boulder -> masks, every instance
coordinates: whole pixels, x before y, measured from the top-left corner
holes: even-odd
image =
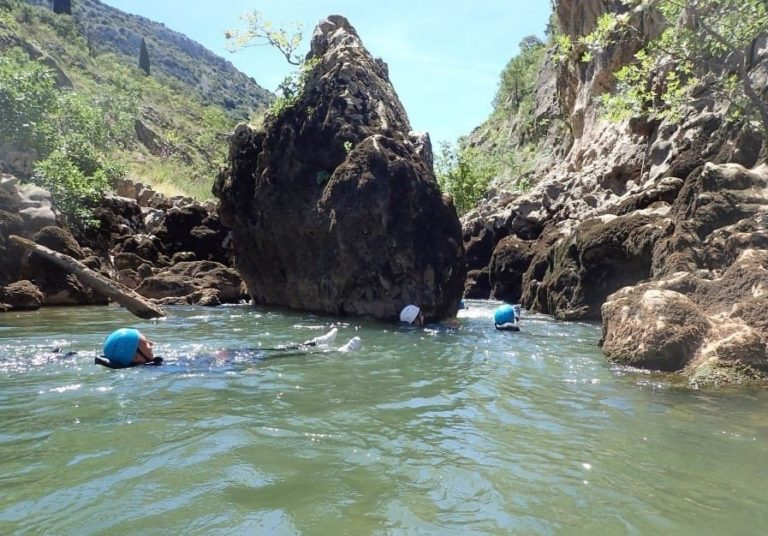
[[[552,234],[550,247],[536,249],[524,280],[523,302],[527,307],[551,314],[560,319],[601,319],[601,306],[610,294],[625,286],[650,277],[654,247],[659,240],[670,233],[669,223],[662,213],[637,211],[627,216],[605,216],[588,220],[576,226],[572,234],[562,235]]]
[[[120,241],[122,237],[147,233],[141,208],[134,199],[108,194],[95,205],[91,207],[94,219],[99,223],[95,226],[78,230],[76,238],[79,243],[92,249],[101,255],[106,256],[115,243]]]
[[[144,119],[136,119],[134,123],[134,128],[138,141],[148,149],[150,153],[156,156],[167,156],[168,149],[167,145],[162,138]]]
[[[58,215],[54,208],[52,196],[47,190],[31,184],[25,184],[18,187],[19,194],[20,198],[19,203],[19,213],[24,222],[25,234],[30,236],[45,227],[58,225]]]
[[[768,164],[764,164],[750,171],[738,164],[718,165],[707,163],[689,177],[673,205],[671,215],[676,220],[690,222],[700,239],[703,239],[715,230],[732,224],[768,209]]]
[[[720,277],[709,279],[707,270],[697,274],[683,272],[623,289],[611,295],[603,306],[603,350],[609,359],[618,363],[656,370],[678,371],[686,375],[691,385],[734,383],[768,378],[768,250],[745,250]]]
[[[481,270],[471,270],[467,273],[464,292],[464,297],[471,299],[489,299],[491,296],[491,288],[489,270],[487,267]]]
[[[169,260],[163,252],[165,246],[157,235],[136,234],[124,236],[115,246],[113,250],[114,254],[114,262],[117,269],[129,268],[135,269],[142,263],[147,262],[155,266],[166,266],[170,264]]]
[[[333,15],[319,24],[312,38],[307,82],[296,103],[267,120],[264,131],[239,125],[231,141],[229,166],[215,182],[214,192],[221,201],[221,220],[233,230],[236,264],[255,302],[339,315],[363,315],[392,320],[407,303],[418,303],[428,318],[435,319],[455,315],[463,291],[465,270],[460,224],[451,201],[442,196],[429,164],[428,138],[408,136],[412,128],[389,80],[384,63],[373,59],[346,18]]]
[[[518,303],[522,295],[522,284],[523,276],[527,270],[533,257],[533,242],[522,240],[514,236],[510,236],[499,241],[494,250],[489,267],[489,281],[492,288],[492,298],[512,303]]]
[[[236,271],[219,263],[208,261],[196,261],[192,262],[181,262],[154,275],[145,278],[135,290],[144,297],[160,300],[160,305],[177,304],[194,304],[204,300],[209,305],[223,303],[238,303],[245,298],[242,289],[242,280]],[[216,295],[215,301],[212,297],[214,290]],[[133,276],[127,272],[126,277]]]
[[[43,294],[34,284],[26,280],[22,280],[10,284],[4,287],[0,287],[0,311],[17,310],[34,310],[39,309],[43,301]]]
[[[169,208],[160,224],[154,232],[162,244],[167,255],[173,255],[180,252],[192,252],[196,259],[212,261],[227,265],[231,265],[231,253],[229,249],[230,231],[221,223],[218,212],[209,212],[207,208],[197,203],[193,203]]]
[[[602,348],[607,358],[616,363],[655,370],[679,371],[691,360],[693,355],[702,344],[710,326],[709,321],[690,299],[682,293],[664,289],[655,289],[651,284],[637,287],[629,287],[611,295],[602,307],[603,327]]]
[[[47,191],[32,185],[20,185],[17,177],[5,174],[0,174],[0,285],[21,279],[23,275],[21,272],[24,253],[20,247],[7,240],[9,235],[31,236],[45,226],[56,224],[56,214],[52,208],[50,195]]]
[[[86,286],[74,275],[69,273],[37,253],[31,253],[22,272],[34,282],[43,294],[43,304],[48,305],[81,305],[108,304],[107,298]],[[63,253],[77,260],[83,260],[84,256],[82,250],[71,234],[61,228],[49,226],[42,229],[33,237],[34,242],[58,252]]]

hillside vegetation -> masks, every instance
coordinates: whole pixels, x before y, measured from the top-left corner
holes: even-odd
[[[501,74],[491,116],[468,137],[461,138],[454,144],[443,144],[437,153],[436,172],[442,189],[451,193],[460,214],[467,212],[494,186],[510,190],[526,190],[530,185],[536,148],[543,125],[535,123],[534,94],[538,74],[545,60],[546,45],[535,36],[528,36],[519,43],[519,53],[510,59]]]
[[[80,34],[84,36],[88,47],[94,55],[111,53],[123,58],[129,65],[137,64],[142,39],[145,40],[152,67],[152,75],[164,84],[191,94],[206,104],[214,104],[225,109],[235,120],[247,120],[272,100],[272,94],[257,84],[255,80],[236,69],[231,63],[184,35],[167,28],[164,24],[118,10],[97,0],[72,0],[72,16]],[[31,4],[52,8],[53,0],[27,0]]]
[[[50,189],[58,205],[77,220],[87,219],[81,199],[96,198],[120,177],[128,177],[152,186],[163,193],[187,195],[200,199],[211,198],[210,187],[227,154],[227,135],[238,121],[230,109],[202,99],[197,88],[185,88],[181,82],[169,83],[170,77],[162,74],[150,52],[152,75],[148,76],[138,68],[138,50],[135,58],[100,50],[86,34],[77,15],[77,2],[73,2],[74,15],[54,14],[49,8],[11,0],[0,0],[0,123],[0,144],[29,154],[34,163],[32,170],[9,169],[9,163],[0,161],[0,167]],[[93,0],[85,0],[81,5],[104,6]],[[190,55],[188,63],[197,61]],[[257,105],[252,113],[260,113]]]

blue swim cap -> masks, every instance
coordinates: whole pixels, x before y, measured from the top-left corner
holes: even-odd
[[[139,331],[132,328],[122,328],[111,333],[104,343],[103,352],[104,356],[113,364],[123,367],[129,367],[137,351],[140,337]]]
[[[515,323],[515,312],[513,306],[505,304],[500,306],[495,310],[494,315],[494,323],[498,324]]]

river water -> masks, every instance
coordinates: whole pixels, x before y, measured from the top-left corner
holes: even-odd
[[[495,332],[491,319],[496,302],[470,301],[457,330],[408,330],[369,321],[327,318],[281,310],[243,306],[172,309],[169,319],[143,322],[117,307],[46,308],[38,312],[0,315],[0,534],[764,534],[768,523],[768,389],[694,391],[676,387],[669,377],[616,369],[606,363],[598,347],[599,325],[566,323],[524,313],[522,333]],[[156,342],[155,354],[165,356],[165,365],[114,371],[92,364],[106,333],[126,325],[138,327]],[[300,342],[322,334],[335,325],[340,330],[332,348],[307,351],[241,351],[215,355],[217,349],[263,348]],[[362,349],[347,353],[332,350],[354,335],[363,339]]]

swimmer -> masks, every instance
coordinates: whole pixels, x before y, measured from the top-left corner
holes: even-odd
[[[497,330],[508,331],[520,331],[519,322],[519,312],[520,310],[519,305],[513,306],[505,303],[497,308],[494,313],[494,325]]]
[[[409,326],[425,326],[425,318],[421,310],[417,305],[409,304],[402,309],[399,316],[400,322]],[[430,327],[439,331],[444,330],[454,330],[460,327],[459,320],[454,318],[452,319],[448,319],[436,324],[430,324]]]
[[[410,325],[422,326],[424,323],[424,317],[419,307],[413,304],[409,304],[404,307],[401,311],[399,315],[400,322]]]
[[[144,365],[159,365],[163,364],[163,358],[154,356],[153,349],[153,343],[137,330],[132,328],[121,328],[109,335],[104,344],[102,356],[96,358],[95,363],[109,368],[118,369]],[[338,328],[333,328],[328,333],[297,345],[283,346],[272,348],[258,348],[242,350],[249,352],[296,350],[308,347],[328,346],[333,343],[338,332]],[[344,345],[337,350],[341,352],[349,352],[359,350],[362,345],[362,340],[358,337],[354,337]],[[218,360],[234,351],[228,350],[221,350],[215,353]]]
[[[97,357],[96,362],[110,368],[124,368],[149,364],[156,365],[162,363],[162,358],[155,358],[153,351],[153,343],[137,330],[132,328],[121,328],[111,333],[106,340],[103,347],[103,357]]]

